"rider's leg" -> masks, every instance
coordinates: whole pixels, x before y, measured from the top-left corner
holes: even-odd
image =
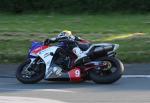
[[[73,48],[73,53],[76,54],[77,58],[78,57],[75,61],[76,62],[86,56],[87,56],[85,52],[83,52],[78,46]]]

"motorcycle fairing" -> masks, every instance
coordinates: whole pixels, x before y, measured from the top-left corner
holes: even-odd
[[[37,55],[40,56],[45,63],[46,66],[45,77],[47,79],[51,76],[53,72],[52,71],[53,68],[51,68],[52,58],[53,60],[53,55],[51,54],[55,54],[56,50],[60,47],[54,46],[50,46],[52,47],[49,47],[45,49],[38,52]]]
[[[32,51],[42,46],[43,46],[43,42],[40,42],[32,41],[31,48],[29,49],[28,58],[36,58],[36,56],[31,54]]]
[[[81,72],[80,68],[75,68],[71,69],[71,70],[67,72],[63,72],[61,75],[61,76],[52,78],[48,78],[46,79],[45,77],[45,80],[54,81],[66,81],[77,82],[81,82],[83,80],[81,76]]]

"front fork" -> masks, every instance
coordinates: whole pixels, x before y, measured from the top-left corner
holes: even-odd
[[[42,59],[38,58],[30,58],[30,63],[27,68],[27,69],[31,68],[30,69],[36,68],[35,67],[41,63],[42,63],[44,62],[40,61]]]
[[[25,69],[25,71],[29,71],[30,70],[32,65],[35,60],[35,58],[30,58],[30,63]]]

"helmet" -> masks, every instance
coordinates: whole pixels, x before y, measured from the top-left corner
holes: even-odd
[[[71,31],[65,30],[63,31],[59,34],[58,35],[57,37],[59,38],[66,37],[71,37],[72,35]]]

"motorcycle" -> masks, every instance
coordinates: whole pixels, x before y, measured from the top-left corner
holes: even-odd
[[[91,80],[95,82],[95,83],[104,84],[108,84],[113,83],[120,79],[124,71],[124,67],[122,62],[114,55],[116,55],[116,51],[119,47],[119,45],[117,44],[106,43],[94,44],[89,43],[88,41],[83,40],[79,42],[76,42],[76,45],[87,54],[87,56],[76,62],[75,61],[77,57],[76,56],[71,50],[72,44],[65,41],[59,41],[58,44],[54,45],[45,45],[43,42],[39,42],[33,41],[30,50],[29,48],[28,56],[24,63],[21,64],[18,68],[16,72],[16,78],[21,82],[27,84],[36,83],[42,80],[42,79],[50,81],[65,81],[78,82],[82,82],[87,80]]]

